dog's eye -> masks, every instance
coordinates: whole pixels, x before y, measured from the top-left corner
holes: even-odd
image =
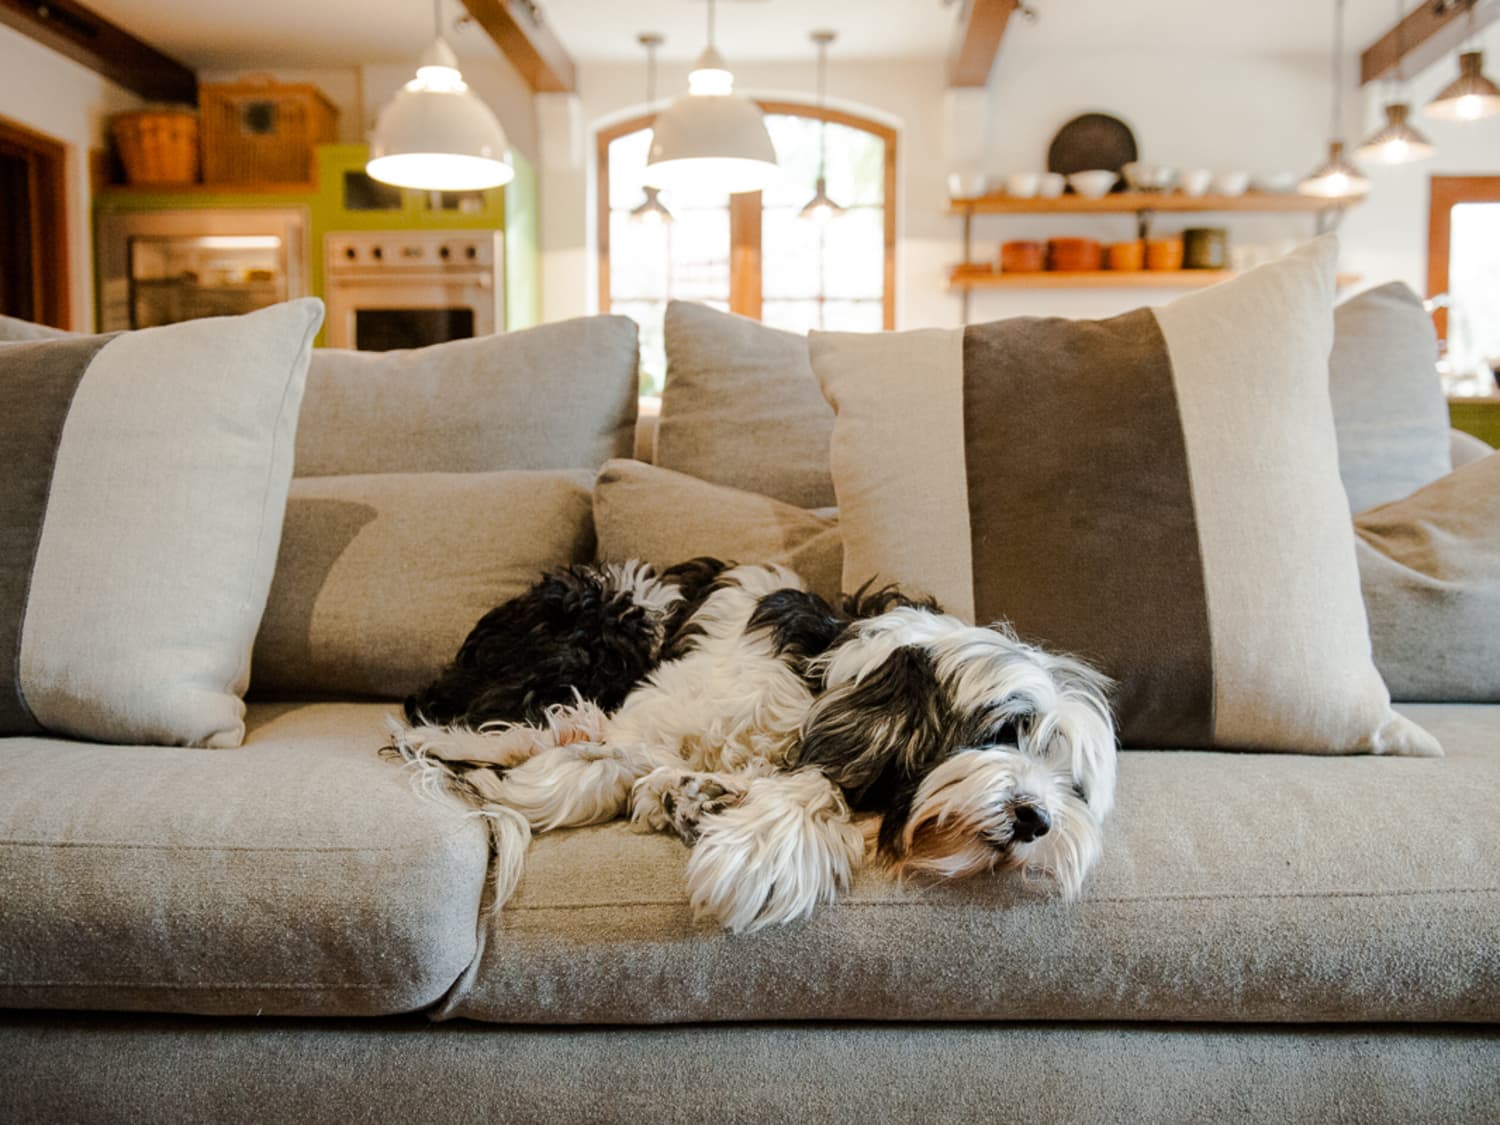
[[[1087,804],[1088,800],[1087,790],[1080,784],[1075,782],[1071,787],[1073,794],[1082,802]]]

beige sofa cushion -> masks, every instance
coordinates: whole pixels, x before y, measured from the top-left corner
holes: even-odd
[[[668,364],[653,458],[659,466],[722,485],[764,494],[799,507],[816,508],[835,503],[828,465],[828,444],[833,425],[833,413],[821,397],[809,363],[807,338],[699,304],[673,300],[665,314],[665,341]]]
[[[291,486],[281,553],[253,656],[251,691],[259,699],[354,698],[400,699],[426,685],[450,662],[477,621],[490,609],[528,590],[544,572],[592,559],[591,476],[587,471],[515,471],[490,473],[377,474],[293,479]]]
[[[1500,707],[1413,705],[1402,710],[1443,739],[1446,759],[1328,758],[1206,752],[1123,752],[1116,810],[1106,825],[1104,855],[1076,904],[1064,904],[1005,874],[944,886],[895,885],[878,873],[863,873],[845,899],[801,923],[736,938],[692,919],[684,890],[685,848],[672,837],[634,835],[621,823],[538,836],[518,892],[488,926],[482,957],[443,1013],[505,1023],[657,1023],[780,1020],[1342,1022],[1500,1021],[1500,817]]]
[[[607,462],[596,479],[593,504],[599,557],[612,562],[638,558],[664,568],[703,555],[741,563],[774,563],[788,566],[806,581],[808,588],[832,600],[840,593],[842,545],[835,516],[799,508],[760,495],[709,483],[686,475],[628,460]]]
[[[229,755],[150,747],[127,748],[29,738],[0,741],[0,1006],[259,1015],[366,1015],[414,1010],[435,1001],[470,961],[487,853],[486,834],[464,811],[416,796],[406,771],[379,756],[389,708],[375,705],[251,706],[245,747]]]
[[[510,333],[451,342],[420,349],[383,352],[319,349],[313,354],[297,437],[295,473],[299,476],[417,472],[471,472],[516,469],[594,469],[610,458],[631,454],[639,391],[636,323],[623,316],[593,316],[549,324]]]

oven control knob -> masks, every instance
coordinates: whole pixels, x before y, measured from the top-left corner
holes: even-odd
[[[354,246],[349,246],[345,248],[345,257],[351,261],[357,259],[357,252]]]
[[[446,261],[451,257],[451,249],[446,245],[442,245],[439,250],[439,256]]]
[[[371,249],[371,256],[378,261],[383,259],[383,248],[377,245]]]
[[[471,244],[470,246],[466,247],[465,254],[466,258],[470,260],[475,260],[478,256],[477,248]]]

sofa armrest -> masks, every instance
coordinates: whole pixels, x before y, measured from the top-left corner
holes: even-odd
[[[1450,443],[1453,469],[1459,469],[1495,451],[1482,439],[1460,430],[1450,429]]]

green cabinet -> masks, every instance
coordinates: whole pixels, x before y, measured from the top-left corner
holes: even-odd
[[[1453,427],[1478,437],[1494,447],[1500,448],[1500,396],[1492,396],[1487,398],[1449,399],[1450,420]]]

